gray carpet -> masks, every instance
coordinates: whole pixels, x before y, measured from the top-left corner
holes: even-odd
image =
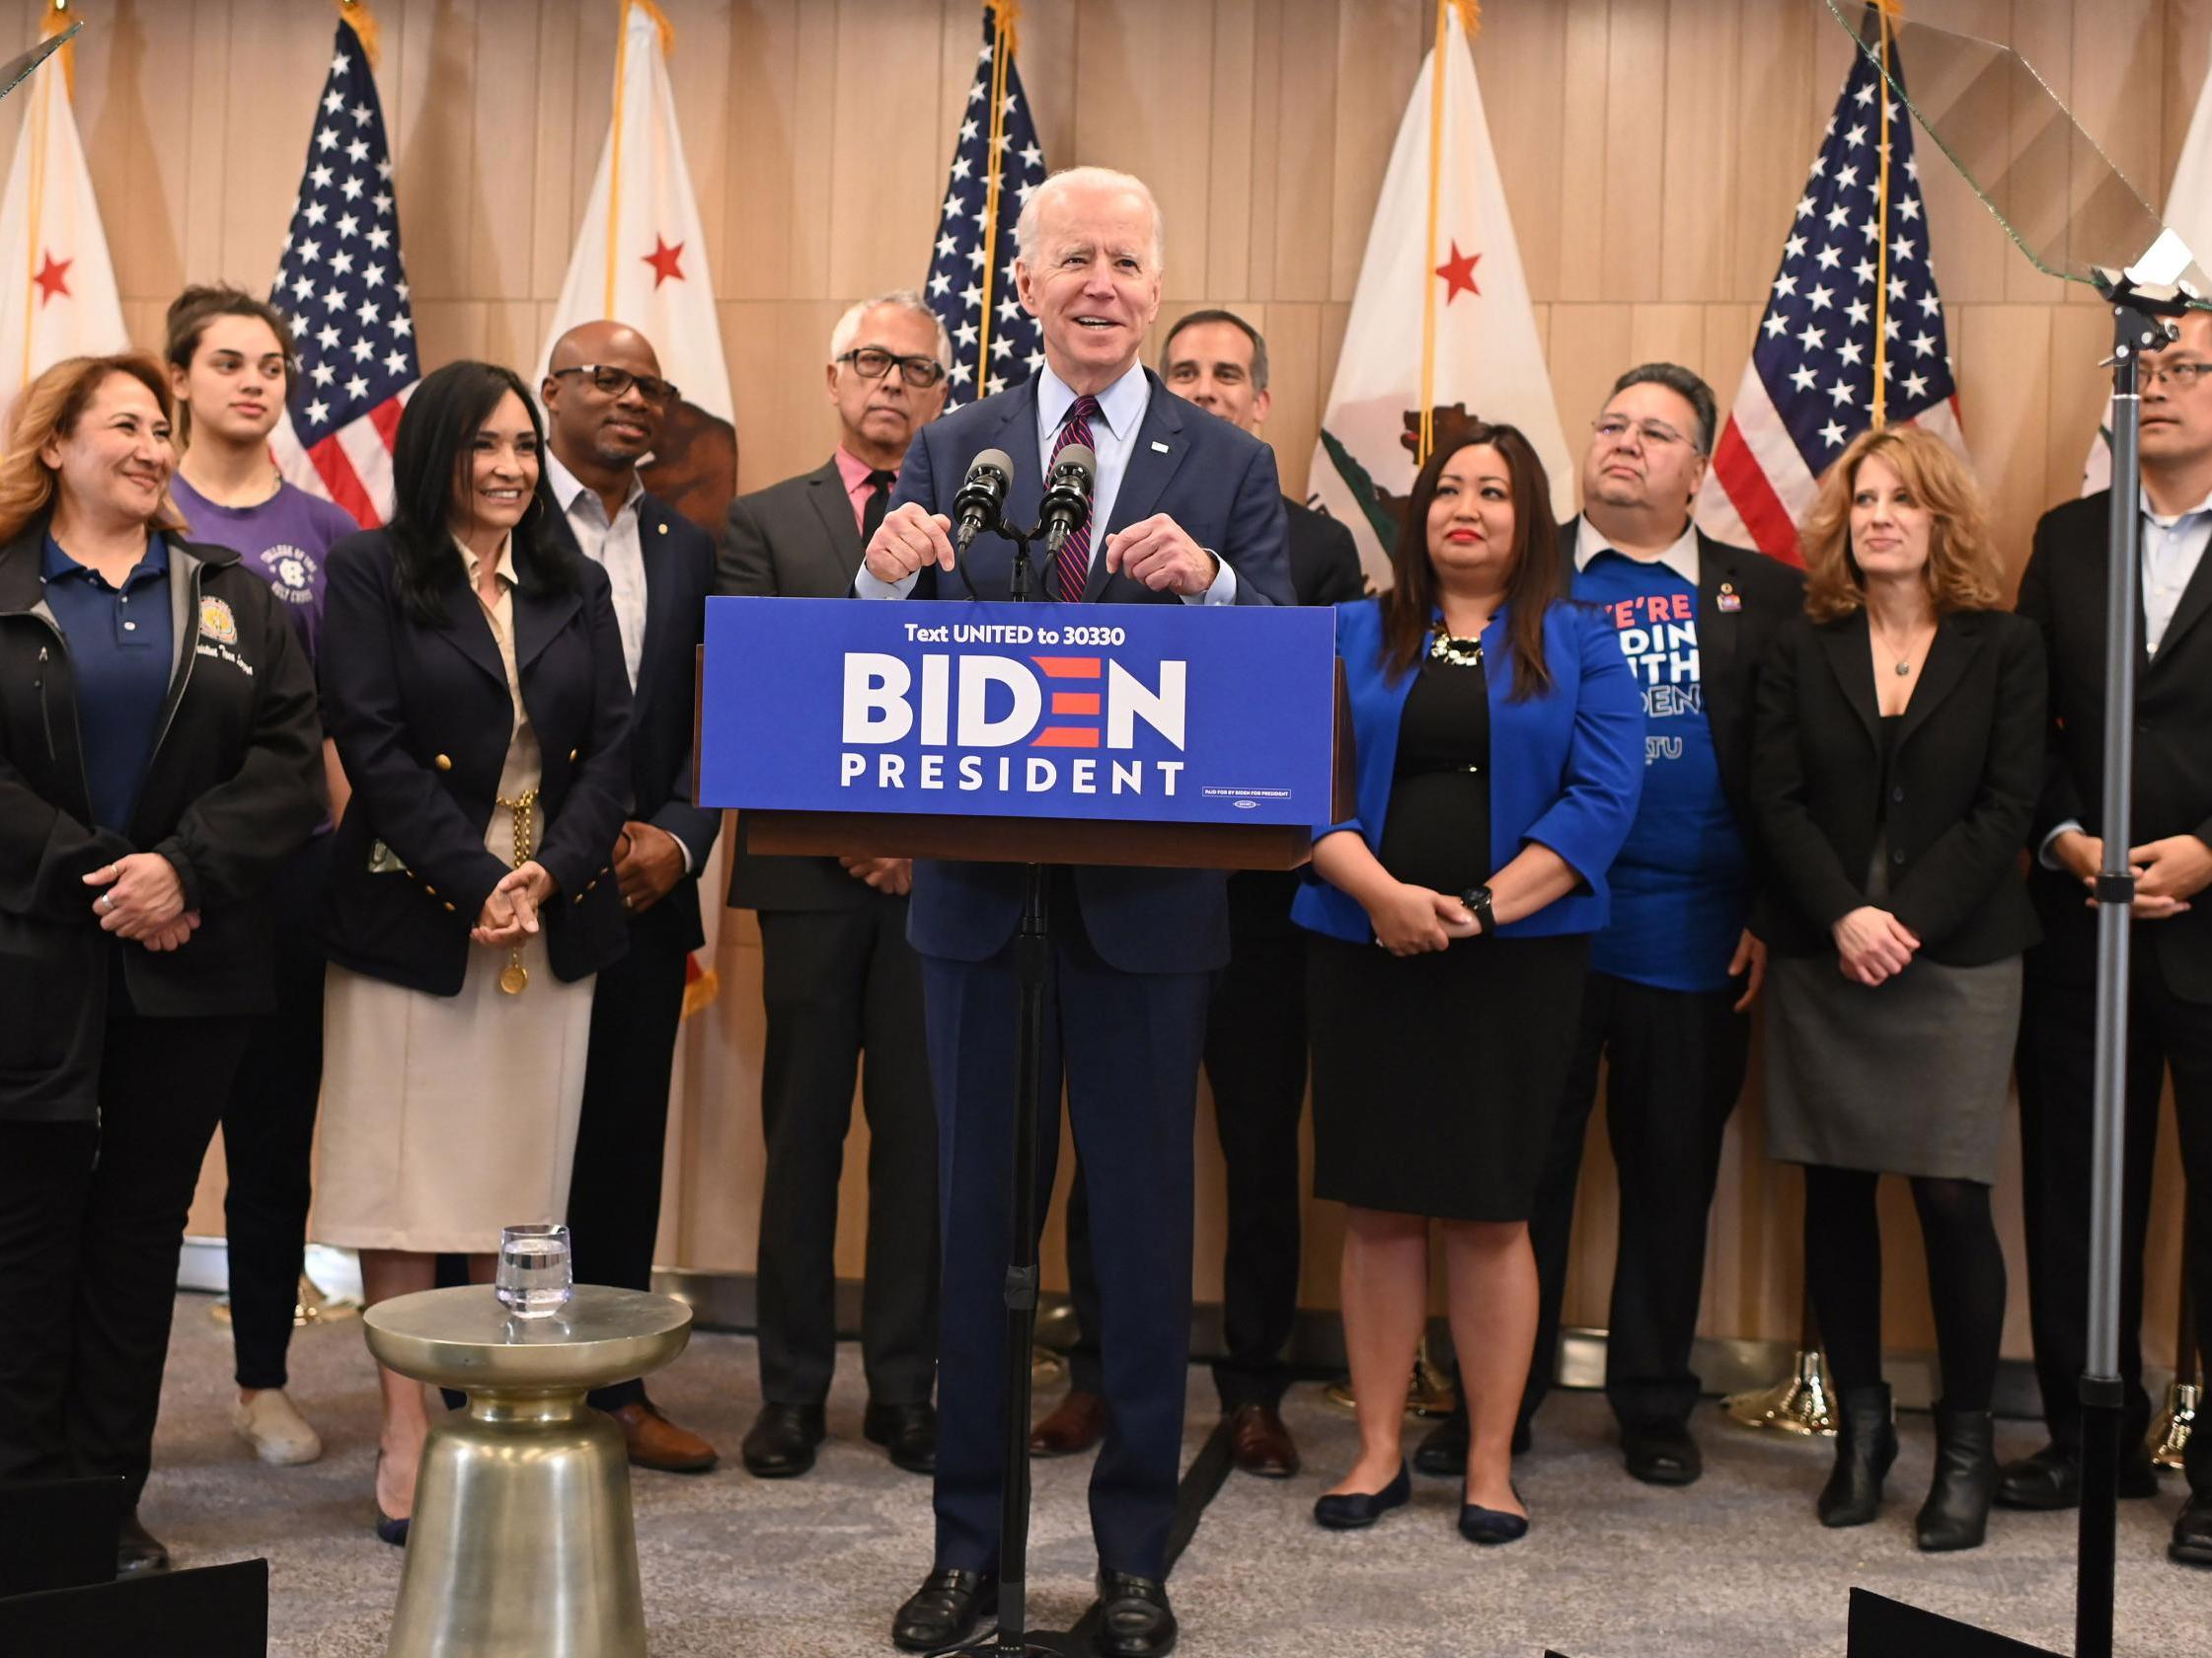
[[[1645,1488],[1621,1474],[1601,1399],[1569,1393],[1549,1403],[1519,1480],[1536,1522],[1527,1542],[1480,1551],[1456,1538],[1452,1486],[1421,1481],[1414,1504],[1365,1534],[1328,1535],[1310,1524],[1308,1508],[1351,1454],[1352,1423],[1304,1386],[1286,1403],[1309,1470],[1286,1484],[1230,1476],[1172,1580],[1189,1658],[1315,1658],[1388,1652],[1395,1658],[1536,1658],[1548,1645],[1573,1658],[1735,1658],[1843,1653],[1847,1591],[1856,1584],[2058,1650],[2071,1649],[2074,1516],[1996,1515],[1990,1545],[1966,1555],[1920,1556],[1909,1528],[1931,1467],[1927,1419],[1909,1415],[1889,1505],[1877,1525],[1842,1534],[1820,1530],[1809,1512],[1826,1448],[1730,1428],[1709,1406],[1698,1422],[1710,1471],[1689,1491]],[[887,1616],[929,1565],[928,1483],[895,1470],[857,1433],[864,1400],[856,1357],[845,1353],[829,1411],[832,1439],[810,1478],[761,1483],[735,1468],[734,1450],[759,1396],[751,1342],[706,1334],[653,1391],[672,1415],[715,1438],[731,1461],[708,1476],[638,1475],[635,1496],[654,1658],[888,1654]],[[401,1558],[371,1535],[375,1393],[357,1321],[305,1330],[295,1345],[293,1393],[329,1442],[321,1464],[287,1470],[260,1467],[228,1429],[229,1335],[201,1295],[181,1296],[156,1465],[142,1516],[187,1566],[263,1554],[271,1561],[271,1652],[282,1658],[380,1658]],[[2121,1505],[2117,1651],[2153,1658],[2212,1658],[2212,1575],[2168,1565],[2162,1550],[2181,1486],[2170,1473],[2160,1500]],[[1031,1620],[1065,1627],[1084,1612],[1092,1568],[1080,1463],[1038,1464]],[[1212,1423],[1211,1386],[1193,1370],[1188,1444],[1193,1455]],[[2002,1425],[2000,1452],[2017,1455],[2037,1443],[2028,1424]]]

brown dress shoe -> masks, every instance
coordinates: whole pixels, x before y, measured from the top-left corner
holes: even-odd
[[[1089,1451],[1101,1441],[1106,1430],[1108,1414],[1106,1400],[1101,1394],[1072,1388],[1049,1414],[1032,1426],[1029,1443],[1031,1456],[1064,1457]]]
[[[1239,1470],[1263,1478],[1288,1478],[1300,1471],[1300,1458],[1289,1430],[1274,1405],[1255,1402],[1238,1406],[1230,1417],[1232,1461]]]
[[[647,1470],[675,1472],[704,1472],[716,1466],[719,1457],[715,1448],[699,1436],[667,1420],[649,1400],[637,1400],[608,1413],[624,1436],[630,1464]]]

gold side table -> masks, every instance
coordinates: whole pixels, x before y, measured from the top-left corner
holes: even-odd
[[[392,1658],[646,1658],[646,1630],[625,1443],[613,1422],[584,1403],[587,1391],[651,1372],[677,1358],[689,1340],[692,1310],[670,1297],[581,1284],[559,1315],[529,1319],[513,1319],[488,1286],[434,1290],[392,1299],[367,1310],[362,1319],[369,1348],[380,1362],[406,1377],[469,1394],[469,1407],[434,1422],[424,1448],[403,1575],[387,1652]]]

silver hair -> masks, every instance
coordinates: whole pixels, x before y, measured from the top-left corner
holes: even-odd
[[[1164,221],[1158,202],[1147,185],[1134,175],[1101,167],[1083,166],[1054,173],[1030,193],[1020,214],[1016,228],[1018,256],[1026,264],[1032,262],[1039,230],[1040,209],[1047,196],[1067,188],[1119,188],[1143,199],[1152,221],[1151,261],[1155,276],[1164,268]]]
[[[853,347],[863,320],[870,311],[880,306],[892,306],[910,311],[929,320],[936,336],[936,351],[939,362],[950,371],[953,363],[952,341],[943,322],[918,290],[901,288],[883,292],[857,302],[842,314],[831,333],[828,349],[828,360],[833,363]]]

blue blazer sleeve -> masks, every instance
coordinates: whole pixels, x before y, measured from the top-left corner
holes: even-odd
[[[1566,691],[1567,669],[1577,673],[1571,733],[1564,768],[1564,787],[1559,798],[1528,827],[1522,838],[1554,850],[1589,885],[1609,869],[1629,834],[1639,803],[1644,775],[1645,720],[1641,695],[1614,634],[1598,615],[1578,605],[1563,604],[1558,609],[1568,621],[1566,632],[1573,651],[1563,651],[1555,694]]]

